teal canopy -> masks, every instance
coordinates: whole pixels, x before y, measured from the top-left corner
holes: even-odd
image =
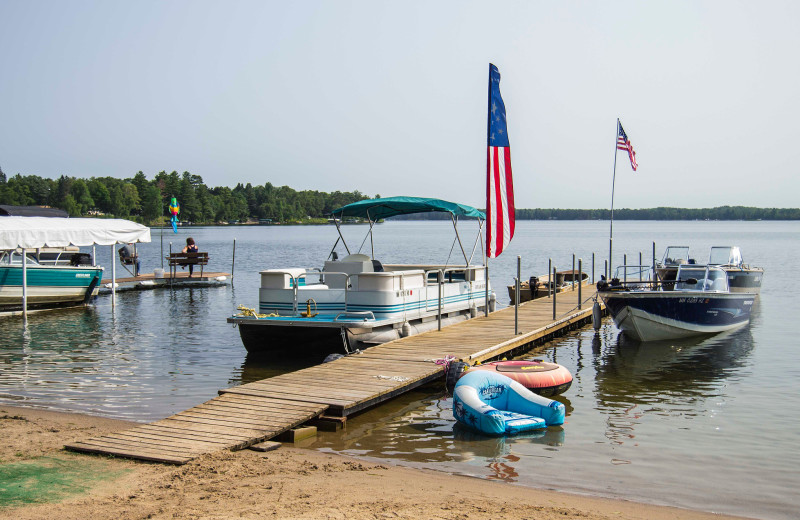
[[[333,211],[332,216],[336,218],[355,217],[368,218],[374,221],[398,215],[428,212],[446,212],[456,216],[471,217],[485,219],[485,213],[471,206],[430,198],[398,196],[378,199],[367,199],[344,206]]]

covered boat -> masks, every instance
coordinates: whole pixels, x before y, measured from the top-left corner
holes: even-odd
[[[617,327],[630,338],[640,341],[654,341],[721,332],[746,325],[749,321],[756,294],[751,292],[732,292],[729,288],[728,276],[721,267],[679,263],[675,278],[668,281],[658,280],[621,281],[617,276],[610,283],[603,280],[597,284],[598,292],[613,318]]]
[[[469,206],[436,199],[412,197],[391,197],[359,201],[335,210],[331,215],[340,234],[322,268],[280,268],[260,271],[259,310],[229,317],[228,322],[238,326],[244,346],[250,353],[295,354],[315,351],[325,353],[366,347],[471,318],[489,310],[494,303],[487,278],[485,265],[471,264],[477,246],[485,217],[483,212]],[[420,212],[444,212],[450,215],[463,259],[459,264],[403,264],[382,262],[375,256],[372,236],[375,222],[389,217]],[[363,218],[370,224],[362,245],[369,239],[369,255],[349,249],[339,225],[345,220]],[[459,217],[478,219],[478,233],[471,253],[467,254],[458,232]],[[340,241],[347,255],[340,259],[336,249]]]
[[[563,404],[538,395],[525,388],[519,383],[499,373],[487,371],[469,371],[456,383],[453,395],[453,413],[456,420],[470,428],[489,435],[500,435],[515,434],[543,428],[552,425],[562,425],[565,419],[565,408]]]
[[[150,230],[143,225],[120,219],[103,219],[44,217],[0,216],[0,310],[7,311],[22,310],[24,315],[29,307],[43,308],[88,302],[97,292],[103,269],[94,265],[90,254],[72,254],[70,264],[52,263],[38,263],[32,253],[43,248],[61,248],[136,242],[150,242]]]

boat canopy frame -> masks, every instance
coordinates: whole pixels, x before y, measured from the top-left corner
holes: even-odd
[[[348,254],[352,254],[341,232],[340,222],[346,217],[368,219],[369,229],[361,245],[360,250],[368,236],[370,240],[371,257],[374,261],[374,245],[373,234],[374,224],[380,220],[394,216],[419,213],[434,212],[448,213],[454,228],[455,235],[465,261],[465,265],[469,266],[479,242],[483,253],[483,227],[486,217],[484,212],[470,206],[433,198],[398,196],[376,199],[367,199],[346,205],[335,210],[330,213],[339,235],[328,256],[332,257],[340,239]],[[477,219],[479,223],[479,228],[470,256],[467,256],[458,230],[458,217]],[[485,255],[481,254],[484,266],[487,264]]]

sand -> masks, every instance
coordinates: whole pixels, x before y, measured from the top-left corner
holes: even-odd
[[[62,449],[65,443],[126,428],[134,424],[124,421],[0,405],[0,498],[3,490],[3,469],[46,463],[52,466],[91,476],[88,483],[67,485],[75,493],[48,503],[0,503],[0,518],[27,519],[110,519],[179,518],[204,519],[255,518],[339,519],[575,519],[726,519],[735,517],[535,489],[437,472],[362,461],[285,444],[279,450],[264,453],[248,450],[235,452],[223,451],[200,458],[182,467],[71,453]]]

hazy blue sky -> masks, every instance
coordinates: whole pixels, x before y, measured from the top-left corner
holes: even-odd
[[[615,207],[752,205],[798,207],[800,52],[800,2],[672,1],[299,2],[239,1],[0,1],[0,165],[7,175],[21,174],[128,177],[142,169],[150,179],[160,170],[191,171],[212,186],[241,183],[288,185],[296,189],[359,190],[367,194],[432,196],[484,206],[488,62],[496,63],[502,75],[501,89],[507,109],[517,207],[609,207],[616,121],[619,116],[637,152],[639,172],[632,172],[624,152],[618,156]]]

